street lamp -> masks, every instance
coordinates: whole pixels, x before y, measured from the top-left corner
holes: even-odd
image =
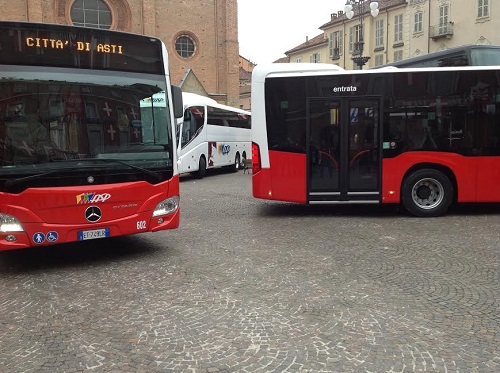
[[[372,17],[376,17],[379,13],[378,2],[370,0],[347,0],[344,10],[345,14],[348,19],[352,19],[354,15],[354,8],[356,8],[358,15],[360,23],[359,33],[358,48],[359,55],[352,57],[352,59],[357,66],[361,69],[367,63],[370,58],[369,56],[363,56],[364,43],[363,34],[364,33],[363,26],[364,13],[365,3],[370,2],[369,6]]]

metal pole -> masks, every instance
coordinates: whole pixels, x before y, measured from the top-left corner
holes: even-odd
[[[364,27],[363,23],[364,19],[364,6],[365,0],[359,0],[356,4],[358,9],[359,15],[358,13],[360,24],[360,34],[358,43],[359,55],[352,58],[352,59],[356,64],[359,67],[360,71],[367,62],[370,58],[369,56],[365,57],[363,56],[364,48]]]

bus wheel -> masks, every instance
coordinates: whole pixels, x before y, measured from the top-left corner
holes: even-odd
[[[240,169],[244,168],[246,165],[247,156],[246,158],[246,152],[243,152],[240,163],[239,164]]]
[[[236,153],[235,159],[233,172],[237,172],[240,168],[241,164],[240,157],[239,153]]]
[[[206,161],[204,156],[201,156],[199,160],[199,167],[197,171],[193,173],[195,177],[201,179],[206,176]]]
[[[448,177],[438,170],[432,169],[422,169],[412,173],[404,180],[402,188],[402,201],[403,205],[408,212],[415,216],[422,217],[433,217],[442,215],[447,211],[453,200],[453,187]]]

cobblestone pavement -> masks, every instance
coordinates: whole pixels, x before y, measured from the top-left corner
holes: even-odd
[[[383,372],[500,372],[499,316],[500,206],[459,207],[443,218],[417,219],[389,207],[311,207],[262,201],[251,198],[250,176],[241,172],[234,174],[216,173],[201,180],[183,178],[181,184],[182,210],[181,226],[178,230],[34,250],[2,253],[0,257],[0,372]]]

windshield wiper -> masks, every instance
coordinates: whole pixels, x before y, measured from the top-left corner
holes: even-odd
[[[86,159],[64,160],[54,161],[57,162],[87,162],[89,161],[94,162],[113,163],[117,163],[125,166],[135,170],[143,172],[155,178],[159,181],[161,181],[162,177],[159,173],[137,166],[118,160],[113,159],[95,158],[84,158]],[[69,171],[75,171],[75,167],[66,167],[64,168],[56,169],[44,172],[22,177],[6,181],[4,185],[7,187],[13,186],[20,183],[41,178],[62,172]],[[94,167],[84,167],[90,169]],[[82,163],[81,166],[85,164]]]
[[[62,172],[72,170],[75,168],[69,167],[66,168],[58,169],[35,174],[18,178],[10,180],[6,180],[4,185],[5,187],[9,187],[23,182],[33,180],[47,176],[48,176]]]
[[[141,167],[116,159],[98,158],[82,158],[84,159],[66,160],[62,160],[57,162],[92,162],[113,163],[117,163],[125,166],[132,169],[143,172],[151,176],[155,177],[158,181],[162,181],[162,176],[157,172]]]

